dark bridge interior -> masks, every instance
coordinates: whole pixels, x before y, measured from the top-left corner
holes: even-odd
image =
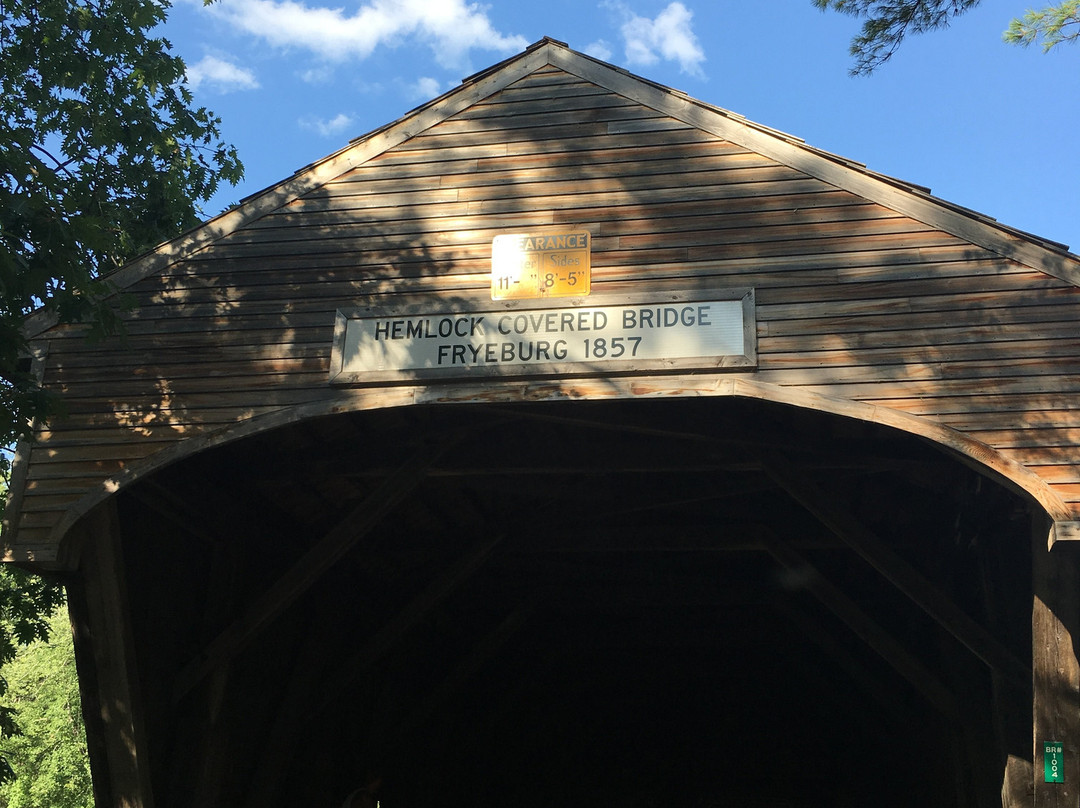
[[[417,407],[356,413],[305,422],[199,454],[138,483],[119,496],[118,506],[156,806],[339,806],[350,791],[378,776],[382,808],[517,806],[980,806],[1000,805],[999,780],[1007,753],[1030,756],[1030,512],[1027,503],[938,448],[883,427],[777,405],[734,399],[683,399]]]

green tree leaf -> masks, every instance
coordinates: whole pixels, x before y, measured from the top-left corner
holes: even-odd
[[[20,731],[14,735],[5,733],[0,743],[11,774],[0,788],[0,806],[7,808],[93,808],[93,796],[71,634],[66,609],[60,608],[49,621],[51,640],[40,639],[21,650],[5,669],[9,685],[0,700],[0,710],[18,711]]]
[[[950,20],[978,5],[981,0],[812,0],[815,6],[823,10],[831,9],[864,20],[861,32],[852,39],[850,54],[855,57],[855,64],[851,71],[852,75],[868,75],[890,59],[908,35],[921,33],[949,26]]]
[[[193,107],[183,63],[152,30],[166,19],[169,0],[0,0],[0,409],[0,448],[29,436],[34,420],[45,421],[60,411],[62,403],[42,389],[32,371],[22,327],[27,313],[45,310],[68,322],[86,322],[89,336],[105,336],[120,331],[122,300],[104,276],[136,255],[195,225],[221,182],[238,183],[243,170],[234,148],[221,139],[219,119],[206,109]],[[0,665],[11,662],[19,645],[42,642],[48,635],[48,617],[63,599],[60,586],[0,565]],[[69,795],[60,785],[81,783],[64,762],[50,769],[36,756],[35,766],[55,787],[22,782],[6,795],[6,805],[46,806],[87,805],[89,791],[80,785]],[[0,782],[7,779],[26,762],[37,719],[25,712],[28,699],[13,689],[14,698],[0,704],[0,735],[15,766],[0,756]],[[49,730],[55,735],[73,728],[77,709],[58,713],[65,723]],[[9,448],[0,450],[0,487],[7,481]],[[26,735],[18,737],[17,710]],[[0,697],[8,689],[0,678]]]
[[[1012,20],[1008,28],[1003,35],[1003,39],[1011,44],[1029,46],[1041,40],[1044,53],[1064,42],[1073,42],[1080,38],[1080,0],[1069,0],[1055,6],[1049,6],[1040,10],[1029,10],[1020,18]]]
[[[238,182],[243,170],[234,148],[221,140],[219,119],[204,108],[192,108],[183,63],[151,30],[165,20],[169,4],[163,0],[0,0],[0,235],[0,446],[9,446],[27,433],[34,418],[48,418],[54,412],[24,361],[26,346],[20,331],[24,315],[39,308],[52,311],[65,321],[89,321],[96,336],[118,331],[117,299],[103,275],[141,252],[199,223],[201,204],[209,200],[222,182]]]
[[[863,20],[862,31],[851,40],[850,52],[856,61],[850,72],[854,75],[868,75],[886,63],[897,51],[907,36],[948,27],[952,20],[979,5],[982,0],[811,0],[821,10],[834,10]],[[1045,51],[1065,41],[1075,41],[1080,35],[1080,0],[1067,0],[1039,11],[1028,10],[1023,17],[1012,21],[1003,36],[1007,43],[1029,45],[1041,39]]]

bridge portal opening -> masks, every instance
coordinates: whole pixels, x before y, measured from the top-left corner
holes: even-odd
[[[992,806],[1006,756],[1029,754],[1031,687],[1020,662],[1030,659],[1031,505],[935,445],[874,424],[753,400],[688,398],[415,407],[358,412],[305,421],[192,456],[129,486],[114,501],[155,796],[159,805],[339,806],[347,793],[378,776],[383,808],[585,805],[668,806]]]

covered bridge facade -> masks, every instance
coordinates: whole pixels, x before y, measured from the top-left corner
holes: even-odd
[[[44,385],[61,396],[67,410],[18,451],[5,535],[8,560],[62,576],[68,584],[98,806],[333,806],[370,783],[385,807],[510,805],[743,806],[1076,806],[1080,789],[1080,676],[1073,641],[1078,615],[1076,539],[1080,539],[1080,260],[1066,250],[546,39],[114,274],[115,287],[133,301],[123,340],[88,344],[80,327],[33,318],[27,324]]]

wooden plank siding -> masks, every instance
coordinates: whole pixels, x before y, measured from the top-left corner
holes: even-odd
[[[689,122],[720,113],[622,73],[616,89],[597,80],[614,70],[549,44],[558,58],[370,156],[325,182],[250,216],[242,224],[125,285],[135,303],[122,341],[87,344],[78,326],[52,325],[35,338],[45,351],[44,383],[65,401],[66,415],[41,428],[29,453],[9,554],[56,562],[64,529],[104,482],[194,438],[206,440],[240,424],[286,412],[358,408],[467,396],[464,389],[339,389],[327,384],[335,311],[366,297],[390,304],[400,293],[442,299],[489,288],[491,239],[502,233],[534,229],[585,228],[591,233],[594,295],[717,287],[755,289],[758,367],[716,377],[655,379],[620,389],[719,394],[730,379],[890,410],[958,433],[1031,472],[1067,507],[1054,518],[1080,519],[1080,340],[1076,258],[972,216],[973,225],[991,234],[983,245],[887,203],[893,196],[911,195],[915,207],[930,205],[923,190],[865,175],[889,190],[877,200]],[[722,123],[768,139],[848,173],[865,170],[729,116]],[[559,389],[557,382],[489,382],[508,397]],[[1025,259],[1041,250],[1053,275]],[[995,245],[1021,243],[1018,261]],[[667,111],[642,102],[656,96],[671,100]],[[671,110],[692,108],[682,120]]]

